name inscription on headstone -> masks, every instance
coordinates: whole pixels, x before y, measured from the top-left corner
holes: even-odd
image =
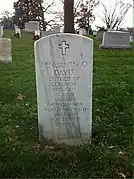
[[[46,61],[47,62],[41,62],[41,65],[42,69],[46,70],[50,70],[48,69],[51,68],[53,69],[53,74],[49,76],[48,75],[48,79],[54,94],[52,101],[47,104],[46,103],[45,111],[52,112],[53,112],[53,116],[52,120],[54,120],[55,121],[57,125],[61,125],[61,122],[58,120],[61,118],[60,113],[61,115],[62,110],[68,112],[63,114],[65,115],[63,117],[62,115],[62,121],[66,121],[69,119],[68,124],[74,119],[75,119],[79,120],[79,116],[76,114],[82,110],[87,112],[88,108],[84,107],[82,103],[80,102],[76,102],[76,97],[75,97],[77,90],[77,81],[80,80],[80,76],[75,74],[75,68],[82,67],[87,67],[82,64],[79,64],[74,61],[66,63],[59,62],[55,63],[50,63]],[[73,103],[74,107],[74,111],[73,112],[71,111],[70,113],[70,103]],[[62,55],[64,55],[63,52]],[[86,64],[88,63],[86,62],[85,62]],[[63,125],[64,122],[62,122]]]

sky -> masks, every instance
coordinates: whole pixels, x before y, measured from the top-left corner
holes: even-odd
[[[0,4],[0,15],[4,10],[5,12],[5,10],[10,12],[13,13],[13,2],[17,0],[0,0],[1,1]],[[124,27],[132,27],[134,26],[133,19],[133,8],[131,8],[127,14],[121,26]],[[96,19],[92,26],[92,27],[94,30],[96,25],[98,26],[102,26],[104,25],[100,18],[102,10],[103,10],[101,6],[99,6],[95,9],[94,13],[96,17]],[[108,7],[106,8],[110,9],[110,7],[113,7],[116,1],[117,0],[100,0]],[[133,0],[123,0],[123,2],[127,3],[131,3],[131,5]],[[45,0],[49,2],[50,1],[52,0]],[[49,17],[48,17],[49,19],[51,18]]]

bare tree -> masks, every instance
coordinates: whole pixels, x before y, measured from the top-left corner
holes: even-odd
[[[47,2],[43,0],[16,0],[18,1],[14,2],[14,7],[15,11],[14,14],[14,18],[15,24],[16,24],[20,27],[24,28],[24,24],[30,20],[35,21],[35,20],[40,22],[40,27],[44,30],[46,30],[46,27],[49,23],[45,21],[45,12],[46,14],[48,10],[53,7],[54,3],[54,0],[50,1],[52,2],[49,1],[49,3],[45,3]],[[50,20],[49,22],[51,22]]]
[[[88,31],[91,27],[91,23],[95,21],[95,17],[94,12],[93,12],[97,5],[99,5],[99,0],[86,0],[84,3],[82,0],[78,0],[76,4],[75,5],[75,23],[79,25],[78,26],[87,30]]]
[[[0,23],[1,24],[6,28],[9,27],[13,27],[13,23],[12,14],[10,12],[6,11],[5,11],[1,14]]]
[[[46,30],[47,26],[51,23],[49,22],[52,22],[55,20],[51,20],[47,22],[45,21],[45,17],[44,16],[46,12],[47,14],[47,12],[50,8],[54,6],[54,0],[52,2],[48,3],[47,3],[43,1],[44,2],[40,1],[39,0],[40,6],[40,13],[41,11],[40,15],[41,13],[42,24],[43,30]]]
[[[104,23],[105,23],[107,29],[114,29],[118,30],[126,15],[131,6],[131,4],[127,3],[126,4],[121,1],[116,1],[116,2],[113,9],[112,10],[108,10],[107,6],[104,3],[100,2],[103,7],[103,16],[101,18]]]
[[[86,29],[89,29],[90,24],[93,22],[94,22],[95,18],[94,12],[93,12],[96,7],[99,3],[99,0],[85,0],[87,1],[79,0],[74,0],[74,6],[73,10],[74,16],[74,24],[76,24],[80,27],[82,27]],[[59,0],[59,1],[61,4],[61,8],[58,8],[61,10],[54,12],[54,11],[50,13],[55,14],[55,18],[59,20],[61,22],[65,21],[64,20],[64,0]]]

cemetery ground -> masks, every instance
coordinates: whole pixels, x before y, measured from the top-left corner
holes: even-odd
[[[131,79],[132,73],[132,50],[105,50],[99,49],[100,42],[95,40],[94,43],[94,59],[93,82],[93,124],[92,145],[77,147],[57,146],[53,146],[48,142],[44,148],[40,150],[38,143],[38,132],[37,109],[35,75],[34,52],[33,46],[34,42],[30,34],[22,34],[22,39],[16,39],[13,35],[13,31],[4,31],[5,37],[12,38],[13,64],[0,64],[0,177],[11,178],[15,177],[36,178],[40,177],[55,178],[71,177],[76,178],[132,178],[132,106],[132,83]]]

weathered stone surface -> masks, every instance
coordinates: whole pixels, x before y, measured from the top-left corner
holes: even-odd
[[[70,34],[55,34],[42,38],[35,43],[35,56],[37,95],[38,111],[39,128],[40,140],[42,144],[44,139],[50,139],[56,142],[61,143],[65,143],[71,145],[78,145],[91,140],[92,126],[92,77],[93,55],[93,41],[90,39],[82,36]]]
[[[99,46],[102,48],[111,48],[115,49],[113,48],[118,49],[128,49],[132,47],[129,45],[130,39],[130,34],[128,32],[114,31],[107,31],[109,32],[104,32],[103,40],[101,45]]]
[[[5,38],[1,38],[0,41],[0,62],[7,63],[13,62],[12,61],[12,56],[11,43],[11,39]]]

